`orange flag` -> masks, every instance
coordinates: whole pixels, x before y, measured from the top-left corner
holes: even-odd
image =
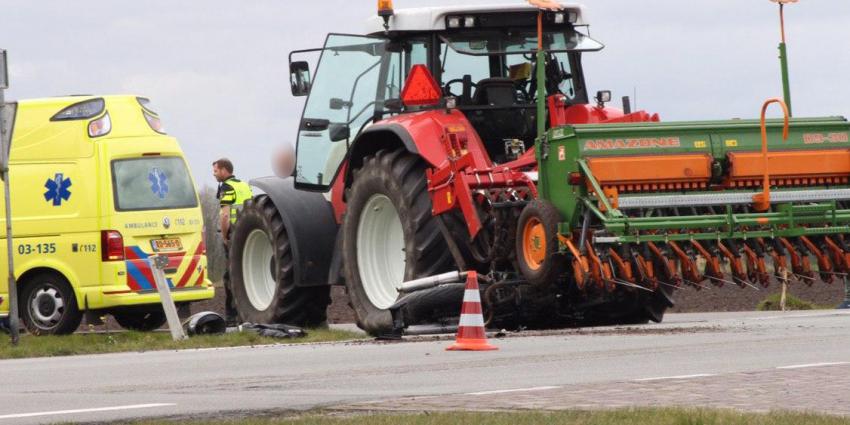
[[[564,7],[560,4],[554,1],[548,0],[528,0],[528,3],[541,9],[552,10],[563,10]]]

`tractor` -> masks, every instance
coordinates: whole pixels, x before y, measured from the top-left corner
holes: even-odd
[[[844,209],[850,197],[850,127],[844,118],[661,123],[657,114],[632,110],[627,97],[620,108],[609,107],[611,92],[600,91],[591,97],[582,68],[582,56],[603,50],[603,44],[590,37],[584,8],[578,4],[547,11],[529,5],[463,6],[393,10],[391,1],[381,0],[367,36],[329,34],[322,48],[290,53],[291,94],[307,97],[298,133],[296,162],[292,177],[264,177],[251,182],[262,193],[244,205],[233,233],[228,277],[243,320],[318,326],[325,321],[331,285],[345,285],[359,327],[374,335],[390,334],[418,324],[456,325],[467,271],[479,274],[485,315],[488,326],[533,327],[661,321],[677,287],[732,284],[751,288],[775,282],[831,281],[850,272],[850,211]],[[767,137],[786,136],[780,151],[768,153]],[[301,56],[319,55],[315,71]]]

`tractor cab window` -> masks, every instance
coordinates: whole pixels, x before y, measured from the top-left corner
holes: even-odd
[[[463,111],[485,143],[492,160],[502,162],[512,159],[505,144],[512,140],[521,140],[527,148],[532,145],[536,134],[536,105],[537,89],[536,54],[538,39],[536,28],[510,28],[506,29],[489,29],[449,32],[440,36],[441,83],[445,94],[458,98],[458,108]],[[570,27],[544,31],[543,46],[547,53],[545,59],[546,95],[563,94],[573,103],[587,103],[587,97],[584,91],[580,66],[580,52],[600,50],[604,46],[574,28]]]
[[[386,66],[388,62],[387,40],[371,37],[332,34],[328,37],[319,61],[299,129],[296,160],[296,184],[305,189],[326,191],[332,183],[347,152],[349,142],[364,128],[383,107],[383,100],[387,98],[387,93],[396,91],[402,80],[386,80]]]
[[[388,50],[392,51],[389,60],[385,85],[385,93],[383,97],[386,99],[397,99],[401,97],[401,91],[406,80],[410,70],[413,65],[428,65],[428,52],[426,40],[408,40],[403,42],[388,45]]]
[[[460,53],[450,48],[448,44],[442,45],[442,53],[440,59],[440,67],[445,94],[451,96],[457,97],[462,104],[471,102],[475,87],[479,81],[490,78],[492,74],[489,56],[473,56]]]

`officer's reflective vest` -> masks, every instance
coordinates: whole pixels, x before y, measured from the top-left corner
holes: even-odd
[[[223,183],[233,188],[231,191],[222,191],[220,199],[222,205],[230,205],[230,223],[233,224],[237,221],[238,215],[241,211],[245,202],[253,197],[252,190],[248,184],[234,177],[231,177]]]

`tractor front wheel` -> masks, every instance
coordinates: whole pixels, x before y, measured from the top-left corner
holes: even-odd
[[[260,195],[246,202],[233,231],[229,262],[229,272],[226,277],[230,282],[239,316],[244,321],[263,324],[282,323],[299,326],[320,326],[326,324],[326,308],[330,301],[330,286],[300,287],[295,285],[294,264],[289,237],[280,214],[271,199],[266,195]]]
[[[421,159],[402,150],[392,151],[383,150],[365,159],[362,167],[353,171],[353,182],[347,194],[347,211],[342,223],[344,268],[345,280],[350,300],[359,327],[373,335],[379,335],[392,329],[392,319],[389,309],[397,300],[402,282],[446,271],[451,263],[451,258],[436,220],[431,211],[432,205],[427,190],[424,165]]]

